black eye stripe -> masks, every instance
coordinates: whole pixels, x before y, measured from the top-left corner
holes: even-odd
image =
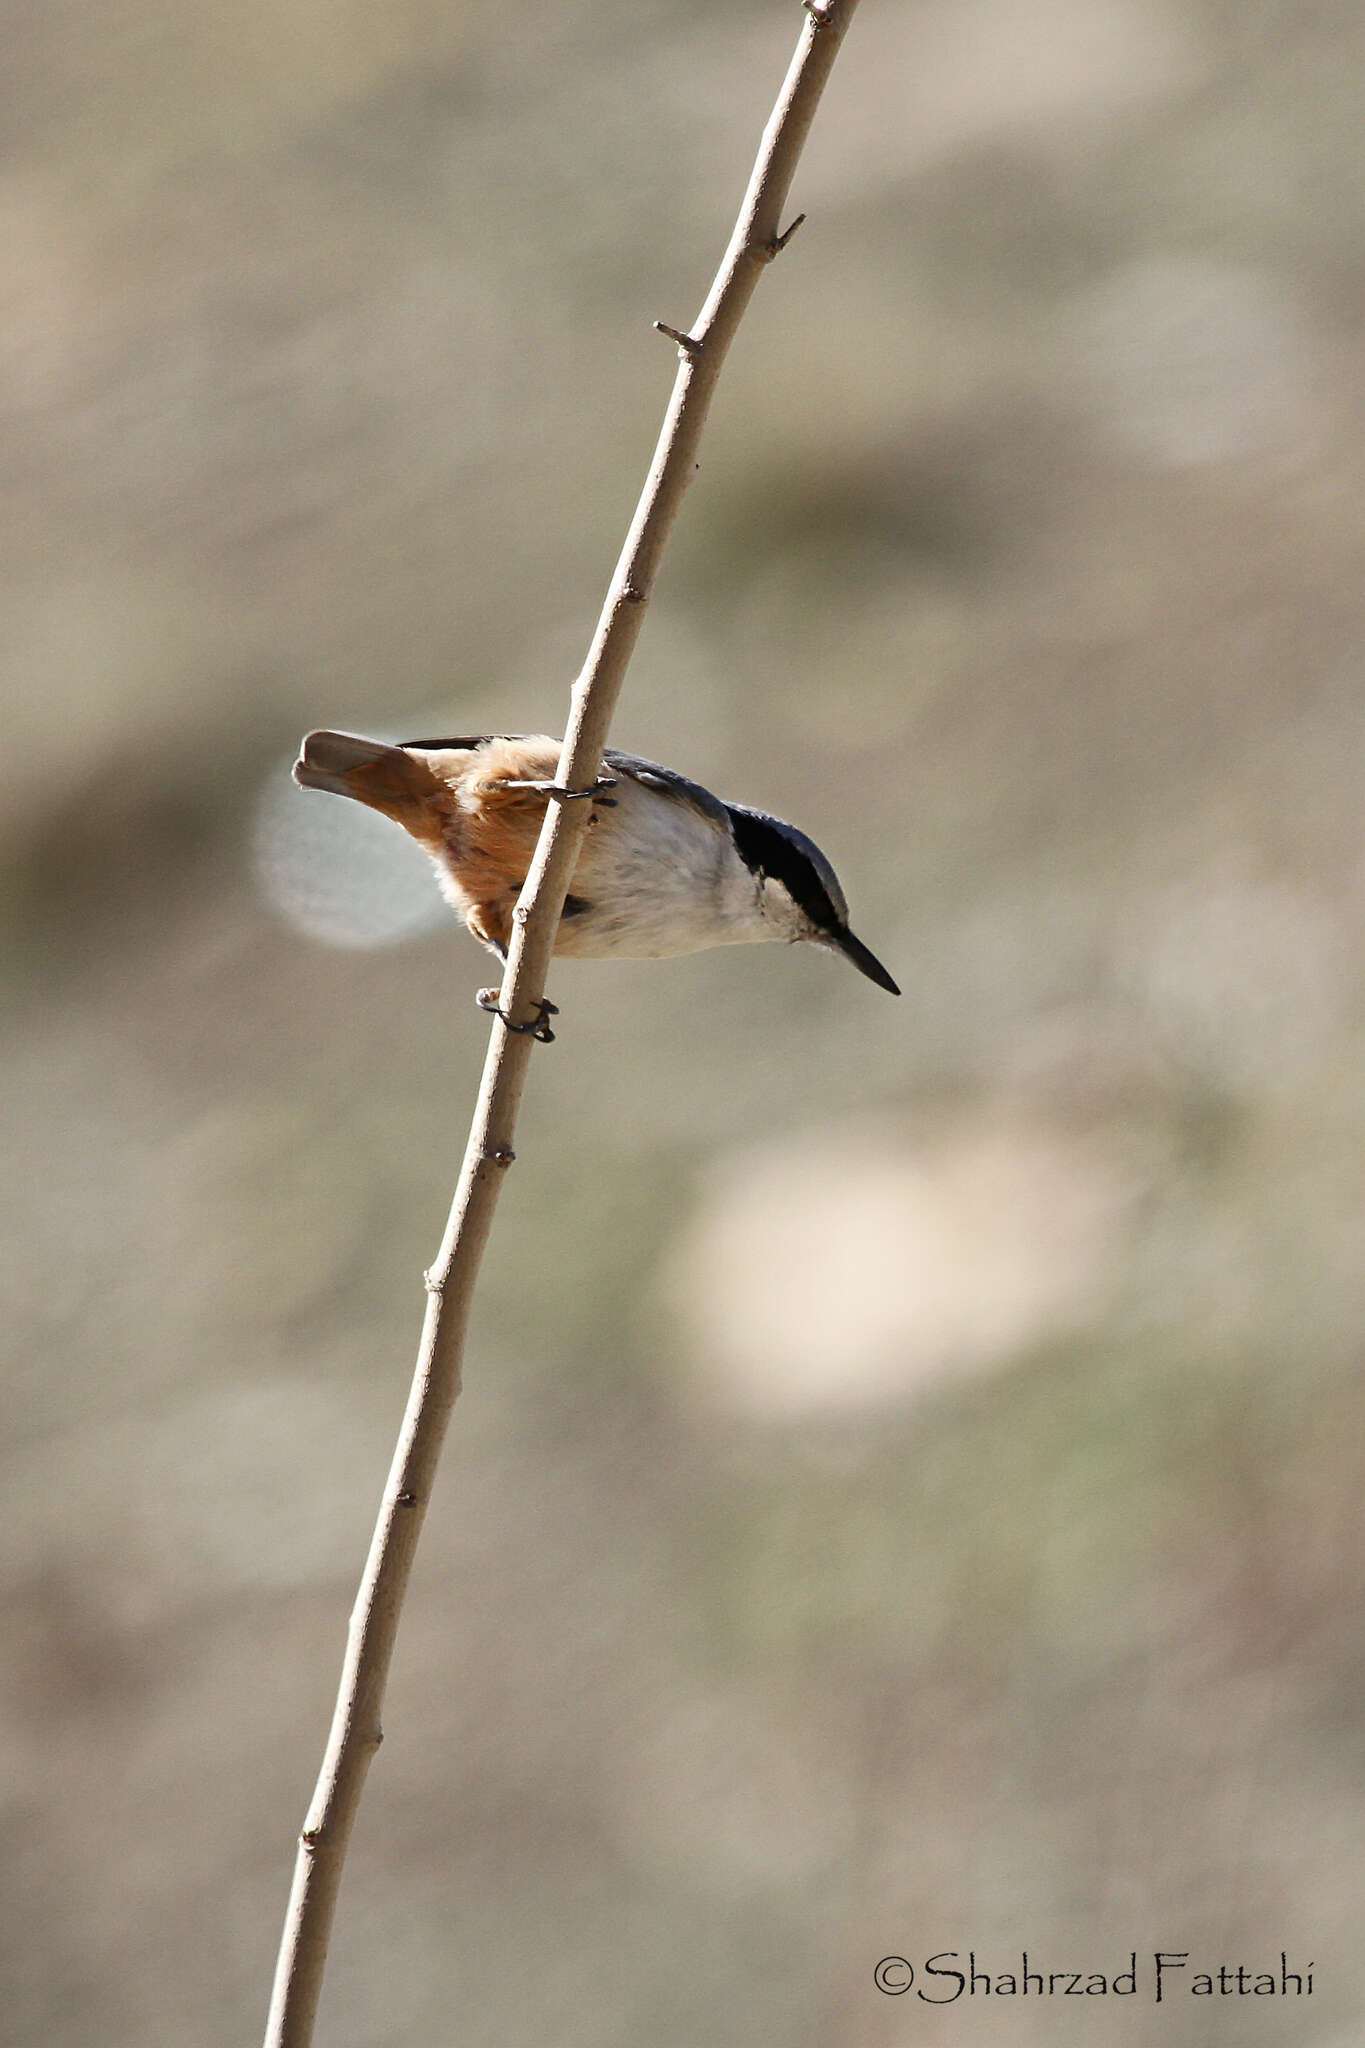
[[[737,806],[727,806],[739,856],[755,875],[782,883],[798,907],[822,930],[841,931],[845,923],[810,855],[775,820]]]

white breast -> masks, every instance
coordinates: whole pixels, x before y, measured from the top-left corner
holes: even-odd
[[[663,957],[683,954],[722,944],[751,942],[787,936],[763,917],[757,881],[736,854],[728,829],[684,799],[658,791],[622,773],[614,790],[615,808],[600,807],[588,829],[570,894],[587,907],[564,918],[556,951],[571,957]]]

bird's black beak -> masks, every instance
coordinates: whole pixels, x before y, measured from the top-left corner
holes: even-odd
[[[886,969],[869,949],[848,930],[829,933],[829,940],[860,972],[889,993],[900,996],[901,990]]]

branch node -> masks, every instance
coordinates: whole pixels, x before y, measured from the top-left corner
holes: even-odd
[[[404,1508],[417,1506],[417,1495],[410,1490],[405,1489],[398,1492],[395,1496],[395,1505]]]
[[[623,601],[629,604],[644,604],[647,600],[647,592],[632,583],[628,583],[623,586],[620,594]]]
[[[704,344],[702,339],[681,331],[662,321],[656,319],[653,323],[655,329],[676,343],[683,355],[689,358],[694,358],[700,354]]]
[[[487,1163],[506,1170],[515,1160],[516,1154],[510,1147],[501,1146],[491,1151],[487,1151],[482,1154],[482,1158]]]
[[[316,1849],[321,1839],[322,1829],[306,1828],[301,1833],[299,1838],[301,1847],[311,1855]]]
[[[427,1269],[423,1276],[423,1283],[428,1294],[435,1296],[442,1296],[444,1289],[444,1278],[436,1275],[434,1269]]]
[[[803,0],[804,11],[810,16],[814,25],[817,30],[834,26],[837,12],[836,0]]]

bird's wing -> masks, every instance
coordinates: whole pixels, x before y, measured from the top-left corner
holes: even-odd
[[[655,791],[681,799],[689,803],[712,822],[728,832],[729,818],[726,806],[705,787],[676,771],[646,759],[613,749],[606,749],[603,756],[609,769]]]
[[[684,799],[715,823],[728,830],[729,818],[726,806],[707,789],[679,772],[645,758],[615,749],[605,749],[604,759],[611,769],[649,788]],[[489,735],[410,739],[400,742],[403,746],[424,750],[474,750],[500,739],[521,740],[528,736],[521,734]]]
[[[425,750],[473,750],[489,743],[491,739],[499,737],[510,738],[519,738],[523,735],[483,735],[475,736],[410,739],[400,742],[401,746]]]

